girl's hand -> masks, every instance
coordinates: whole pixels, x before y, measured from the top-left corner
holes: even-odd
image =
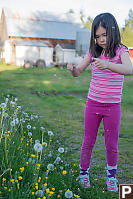
[[[75,66],[74,64],[67,64],[67,69],[71,71],[72,72],[74,70]]]
[[[93,61],[94,59],[95,64],[100,70],[104,70],[108,68],[108,62],[104,60],[102,60],[98,58],[94,58]]]

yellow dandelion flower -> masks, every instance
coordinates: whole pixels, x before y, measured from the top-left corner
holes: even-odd
[[[62,196],[58,194],[58,196],[56,197],[60,198]]]
[[[8,131],[8,134],[10,134],[10,131]]]
[[[30,162],[26,162],[26,165],[30,164],[28,163]]]
[[[18,183],[18,180],[16,178],[15,182]]]
[[[44,185],[46,188],[47,184],[47,183],[45,183]]]
[[[35,186],[38,186],[38,183],[35,183]]]
[[[24,171],[24,167],[21,167],[20,170],[22,173]]]
[[[29,146],[28,142],[26,145]]]
[[[22,176],[18,176],[18,179],[21,180],[23,179]]]
[[[34,158],[35,158],[35,154],[31,154],[31,157]]]
[[[74,195],[75,198],[79,198],[81,197],[75,194]]]
[[[7,187],[4,187],[5,190],[7,190]]]
[[[8,191],[11,192],[11,191],[10,187]]]
[[[50,191],[49,187],[48,189],[47,187],[46,192],[49,193]]]
[[[14,184],[14,181],[16,180],[12,179],[9,181]]]
[[[6,137],[9,138],[9,134],[7,134]]]
[[[45,195],[44,197],[43,195],[43,199],[46,199]]]
[[[32,196],[33,195],[36,193],[32,192]]]
[[[38,185],[37,186],[36,184],[35,189],[38,190]]]
[[[0,192],[0,196],[2,194],[1,190]]]
[[[67,173],[66,169],[65,171],[64,169],[62,173],[64,174],[62,175],[64,175],[68,174]]]
[[[55,193],[52,191],[50,191],[49,194],[51,196]]]
[[[52,191],[55,191],[55,188],[53,186]]]
[[[6,180],[6,178],[3,178],[2,181],[5,182]]]
[[[48,178],[49,177],[45,177],[46,181]]]
[[[63,160],[61,160],[61,163],[63,163]]]
[[[19,189],[20,186],[18,182],[17,187],[19,191]]]

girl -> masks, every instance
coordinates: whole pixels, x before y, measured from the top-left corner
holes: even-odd
[[[84,130],[84,137],[83,144],[81,149],[80,162],[80,174],[78,178],[80,184],[85,188],[90,187],[89,174],[90,161],[93,148],[96,141],[97,134],[98,130],[101,120],[103,120],[105,141],[107,162],[107,178],[106,182],[107,186],[107,190],[116,192],[118,191],[116,175],[118,156],[118,139],[120,127],[121,109],[121,99],[124,75],[128,75],[132,74],[133,69],[128,50],[125,46],[121,44],[121,39],[119,29],[116,21],[113,15],[109,13],[104,13],[95,17],[92,25],[90,45],[89,51],[86,55],[81,63],[76,67],[72,64],[67,64],[67,69],[71,71],[73,76],[76,77],[80,75],[87,67],[92,62],[92,79],[90,85],[85,111]]]

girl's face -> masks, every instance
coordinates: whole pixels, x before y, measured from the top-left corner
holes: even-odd
[[[96,43],[101,47],[104,49],[106,48],[107,37],[106,30],[106,29],[101,26],[99,26],[96,31],[95,34]]]

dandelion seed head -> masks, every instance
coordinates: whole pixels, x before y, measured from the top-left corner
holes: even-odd
[[[52,164],[48,164],[47,167],[48,170],[51,171],[49,170],[53,171],[54,169],[54,165]]]
[[[34,150],[37,152],[42,152],[43,148],[42,144],[38,143],[37,142],[34,146]]]
[[[54,134],[52,131],[48,131],[48,135],[51,136],[55,135]]]
[[[72,191],[66,191],[65,193],[65,197],[68,198],[72,198],[73,196],[73,195]]]
[[[27,125],[27,128],[30,129],[31,129],[31,125]]]
[[[1,103],[0,106],[3,110],[4,109],[6,108],[6,103]]]
[[[63,153],[64,153],[64,148],[62,147],[61,146],[58,150],[58,152]]]
[[[35,195],[39,197],[43,197],[43,195],[44,195],[42,190],[37,190],[35,193]]]

